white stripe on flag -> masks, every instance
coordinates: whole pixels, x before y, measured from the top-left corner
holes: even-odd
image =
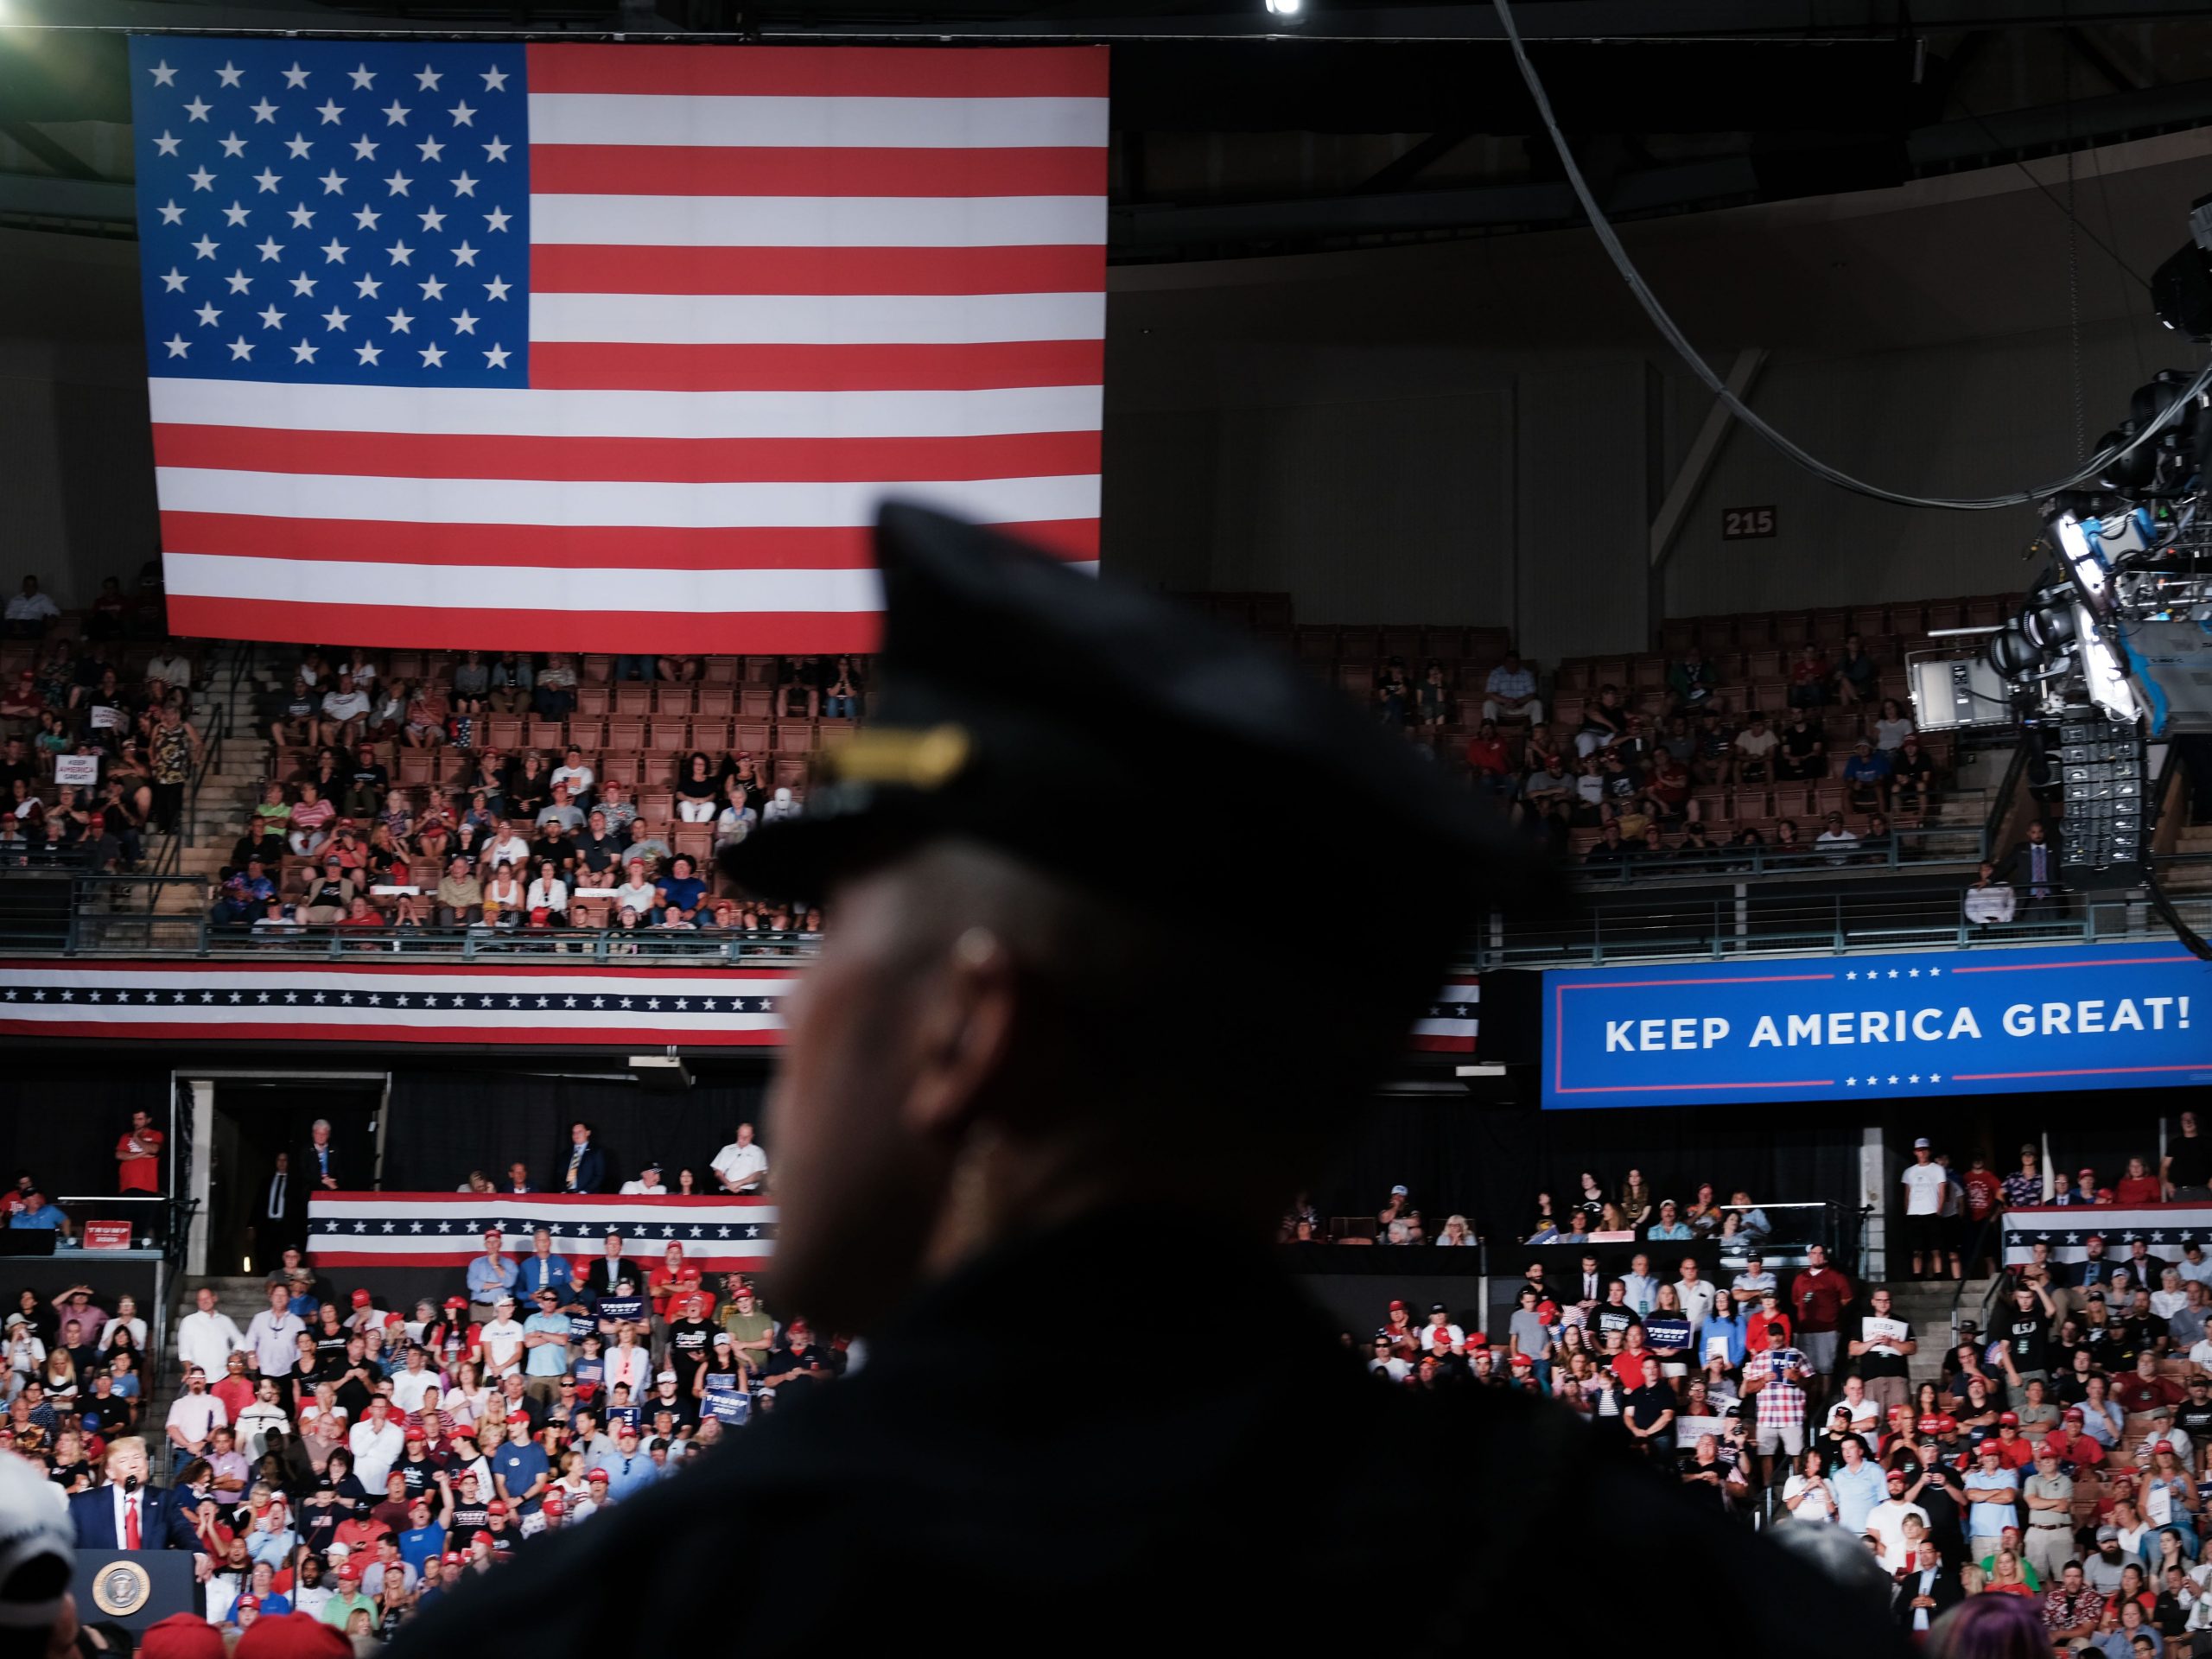
[[[1096,196],[925,198],[658,196],[593,194],[532,195],[530,208],[531,244],[612,246],[861,248],[1103,245],[1107,226]]]
[[[972,391],[559,391],[456,388],[428,392],[416,388],[153,378],[149,385],[154,423],[313,430],[462,435],[607,436],[633,438],[844,438],[950,437],[1099,429],[1103,418],[1103,390],[1096,385],[1007,388]]]
[[[1108,99],[1071,98],[781,97],[742,95],[639,95],[613,93],[532,93],[527,101],[532,144],[800,148],[888,148],[977,149],[1103,146],[1109,137]],[[651,182],[652,159],[639,157],[640,188]]]
[[[873,524],[888,489],[880,482],[729,482],[700,483],[398,477],[252,472],[200,467],[156,467],[162,511],[328,520],[586,527],[622,525],[677,529],[865,527]],[[1048,477],[900,483],[899,496],[977,523],[1022,523],[1096,518],[1100,510],[1100,481],[1096,474]],[[505,604],[524,596],[510,592]]]
[[[1103,293],[1049,293],[977,296],[645,295],[540,292],[532,297],[529,335],[533,341],[696,344],[961,344],[1007,341],[1096,340],[1103,337],[1106,298]]]
[[[429,1255],[480,1255],[480,1236],[467,1232],[383,1235],[380,1230],[365,1234],[318,1221],[310,1224],[309,1249],[319,1253],[391,1257],[397,1265]],[[704,1236],[690,1237],[688,1223],[675,1237],[644,1237],[645,1224],[639,1223],[638,1248],[658,1250],[672,1243],[683,1244],[688,1257],[768,1256],[775,1252],[775,1240],[765,1236],[718,1237],[719,1226],[709,1228]]]
[[[188,597],[327,602],[334,592],[405,594],[410,605],[443,609],[510,608],[526,597],[531,608],[636,613],[681,609],[690,613],[873,612],[881,605],[880,578],[873,569],[691,570],[652,568],[575,569],[509,566],[436,566],[340,561],[293,561],[172,551],[167,555],[168,590]],[[1096,562],[1070,562],[1071,569],[1095,575]]]
[[[351,1226],[355,1220],[446,1223],[464,1216],[480,1220],[514,1217],[524,1220],[556,1217],[567,1226],[653,1218],[656,1224],[767,1225],[776,1224],[779,1214],[774,1204],[747,1204],[734,1198],[707,1198],[704,1202],[677,1204],[672,1192],[659,1198],[594,1194],[589,1201],[577,1202],[561,1195],[458,1194],[412,1198],[397,1194],[335,1195],[311,1199],[310,1214],[315,1226]]]
[[[167,555],[167,590],[206,598],[237,597],[308,603],[327,602],[333,593],[405,594],[410,605],[442,608],[510,607],[525,600],[532,609],[620,612],[873,612],[881,606],[880,576],[872,569],[572,569],[501,566],[481,567],[270,559],[172,551]]]

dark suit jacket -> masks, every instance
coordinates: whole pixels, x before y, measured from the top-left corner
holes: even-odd
[[[1929,1592],[1936,1605],[1930,1611],[1930,1624],[1963,1599],[1963,1590],[1955,1570],[1948,1567],[1939,1567]],[[1892,1594],[1892,1611],[1901,1629],[1909,1632],[1913,1629],[1913,1600],[1920,1592],[1920,1573],[1917,1568],[1910,1569],[1898,1582]]]
[[[322,1173],[318,1164],[315,1149],[309,1143],[291,1156],[291,1172],[304,1181],[302,1210],[304,1212],[304,1198],[326,1189],[320,1185]],[[327,1149],[329,1162],[328,1173],[338,1183],[340,1191],[345,1189],[348,1182],[343,1155],[334,1142]]]
[[[582,1288],[595,1295],[611,1295],[618,1281],[629,1279],[636,1287],[636,1294],[642,1297],[647,1294],[648,1279],[645,1270],[635,1263],[626,1260],[620,1262],[619,1267],[610,1270],[607,1259],[602,1255],[593,1258],[582,1280]]]
[[[596,1146],[587,1146],[577,1170],[576,1192],[595,1192],[605,1191],[606,1164],[604,1155]],[[546,1192],[557,1194],[569,1191],[566,1185],[569,1155],[565,1151],[556,1161],[545,1187]]]
[[[143,1486],[140,1491],[142,1548],[197,1550],[201,1547],[192,1522],[175,1490]],[[67,1501],[79,1549],[111,1550],[123,1548],[117,1533],[112,1489],[104,1485],[92,1491],[72,1495]]]
[[[1997,873],[1999,879],[2024,889],[2032,885],[2030,856],[2031,844],[2024,838],[2013,846]],[[2047,826],[2045,843],[2051,854],[2044,885],[2055,890],[2064,884],[2058,864],[2063,853],[2060,836]]]

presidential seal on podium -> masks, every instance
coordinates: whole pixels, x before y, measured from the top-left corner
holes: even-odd
[[[143,1607],[152,1593],[152,1583],[145,1568],[133,1561],[119,1559],[99,1568],[92,1579],[92,1598],[100,1612],[112,1618],[126,1618]]]

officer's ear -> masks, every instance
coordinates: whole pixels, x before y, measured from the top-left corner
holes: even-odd
[[[903,1112],[909,1127],[925,1138],[957,1143],[974,1123],[993,1084],[1005,1068],[1012,1047],[1019,997],[1019,976],[1014,957],[1003,940],[986,927],[963,930],[927,975],[915,1034],[912,1078]]]

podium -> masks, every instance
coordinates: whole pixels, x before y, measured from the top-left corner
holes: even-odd
[[[72,1586],[79,1619],[86,1624],[110,1620],[137,1636],[153,1624],[175,1613],[196,1611],[194,1554],[181,1550],[79,1549]]]

